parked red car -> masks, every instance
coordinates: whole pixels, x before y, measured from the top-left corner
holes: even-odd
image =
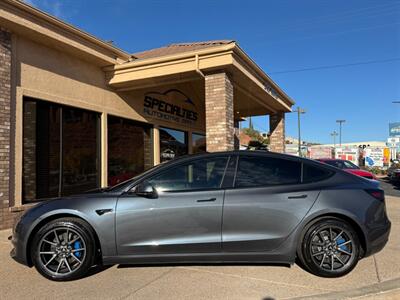
[[[347,160],[335,159],[318,159],[318,161],[328,164],[343,170],[350,173],[369,179],[377,180],[376,176],[372,173],[365,170],[360,169],[360,168],[351,162]]]

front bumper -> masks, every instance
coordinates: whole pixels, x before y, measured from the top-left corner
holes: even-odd
[[[11,239],[9,238],[11,241],[13,248],[10,253],[11,258],[12,258],[19,263],[20,263],[27,266],[31,266],[30,262],[28,260],[26,251],[25,242],[22,238],[22,225],[21,220],[19,220],[14,227],[13,230],[12,234]]]

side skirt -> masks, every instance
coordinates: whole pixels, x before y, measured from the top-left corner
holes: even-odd
[[[103,265],[122,264],[176,264],[199,263],[251,263],[263,263],[283,265],[291,265],[295,263],[295,258],[280,254],[274,254],[256,253],[252,252],[248,253],[228,253],[221,252],[217,253],[201,253],[179,254],[162,254],[140,255],[118,256],[103,256]]]

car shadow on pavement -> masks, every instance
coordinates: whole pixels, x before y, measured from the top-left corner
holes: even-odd
[[[97,274],[102,272],[114,266],[112,265],[94,265],[96,266],[92,266],[89,270],[82,278],[85,278],[90,277]]]
[[[229,262],[223,263],[225,262],[207,263],[159,263],[137,264],[121,264],[116,268],[136,268],[159,267],[181,267],[179,266],[193,267],[198,266],[196,267],[207,266],[245,266],[276,267],[285,267],[290,268],[290,264],[278,263],[241,263]]]
[[[133,268],[139,268],[162,267],[180,267],[184,266],[189,267],[189,266],[193,267],[210,266],[244,266],[277,267],[285,267],[290,268],[290,264],[276,263],[236,263],[231,263],[158,263],[136,264],[121,264],[117,266],[118,269]],[[107,270],[108,269],[116,265],[95,265],[89,269],[88,273],[81,277],[82,279],[90,277]]]

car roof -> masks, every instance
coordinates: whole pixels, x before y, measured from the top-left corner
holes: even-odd
[[[262,150],[231,150],[233,151],[209,152],[194,154],[190,154],[178,157],[170,161],[166,162],[166,164],[170,165],[197,158],[201,158],[222,156],[226,155],[251,156],[261,156],[278,158],[296,161],[302,161],[320,165],[322,163],[315,160],[302,157],[295,156],[293,155],[274,152]]]

